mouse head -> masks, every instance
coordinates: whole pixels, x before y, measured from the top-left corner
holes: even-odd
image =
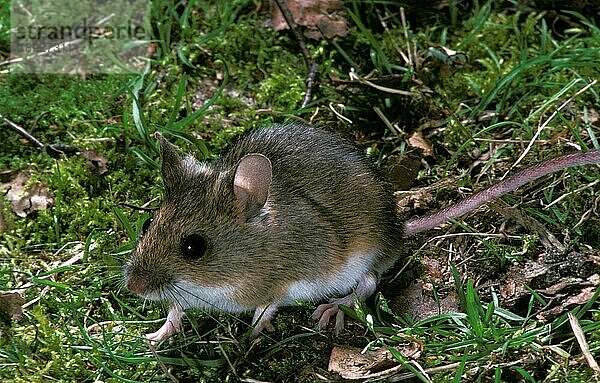
[[[165,191],[164,200],[154,215],[144,223],[137,245],[125,267],[126,284],[130,291],[149,299],[181,300],[182,292],[187,286],[203,286],[207,288],[231,288],[235,281],[227,277],[232,275],[232,270],[239,269],[241,264],[248,261],[248,253],[253,247],[253,236],[248,229],[248,223],[265,219],[272,176],[271,161],[263,155],[254,153],[245,155],[234,164],[209,164],[201,163],[191,156],[180,157],[176,148],[157,132],[160,147],[161,173]]]

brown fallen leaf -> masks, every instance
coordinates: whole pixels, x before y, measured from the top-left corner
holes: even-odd
[[[349,346],[335,346],[331,353],[328,368],[329,371],[338,373],[341,378],[351,380],[363,380],[368,378],[383,377],[396,373],[402,366],[394,359],[389,351],[385,349],[368,350],[363,353],[361,349]],[[417,359],[421,356],[421,346],[415,342],[410,342],[403,346],[399,346],[393,347],[406,358]]]
[[[415,131],[408,140],[409,145],[413,147],[421,150],[424,156],[430,156],[433,154],[433,150],[432,146],[430,142],[424,138],[421,131]]]
[[[545,277],[548,272],[548,268],[540,262],[532,260],[529,260],[522,264],[520,263],[516,263],[510,266],[506,274],[505,280],[499,284],[499,289],[500,295],[504,301],[515,302],[526,296],[530,295],[529,290],[524,286],[530,286],[539,284],[541,280]]]
[[[25,217],[33,212],[47,209],[53,203],[53,199],[48,188],[42,182],[35,182],[29,183],[30,179],[29,171],[25,170],[20,172],[12,181],[1,184],[0,188],[5,194],[7,199],[11,204],[11,208],[14,213],[21,217]]]
[[[388,159],[385,170],[389,180],[395,190],[408,190],[417,178],[420,167],[420,157],[408,154],[407,154],[405,155],[388,157]]]
[[[439,301],[439,305],[428,292],[428,285],[418,281],[402,291],[393,301],[392,306],[395,312],[401,312],[411,315],[415,321],[417,321],[441,314],[452,312],[456,312],[460,311],[458,298],[455,292],[452,292],[447,296]]]
[[[347,35],[348,29],[344,15],[344,5],[342,1],[338,0],[286,0],[285,2],[296,24],[306,27],[304,34],[306,37],[317,40],[322,38],[331,39],[337,36],[343,37]],[[272,11],[271,22],[272,27],[277,31],[288,29],[289,27],[277,5],[272,0],[271,5]]]
[[[539,292],[546,293],[550,292],[557,297],[558,304],[547,310],[542,311],[536,315],[536,318],[546,321],[556,317],[561,314],[569,310],[574,306],[578,305],[582,305],[590,301],[600,285],[600,274],[593,274],[585,280],[574,281],[569,283],[560,282],[546,290]],[[571,293],[569,292],[574,290],[577,292]]]
[[[2,321],[9,322],[12,320],[17,320],[21,318],[22,314],[22,306],[25,302],[24,298],[18,293],[14,292],[0,292],[0,318]]]
[[[88,150],[81,152],[86,159],[86,166],[92,174],[100,176],[108,172],[107,164],[108,162],[107,158],[102,155],[95,150]]]

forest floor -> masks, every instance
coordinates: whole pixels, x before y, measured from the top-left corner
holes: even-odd
[[[600,355],[600,176],[598,165],[573,168],[541,178],[475,212],[406,241],[395,267],[384,275],[373,298],[346,310],[347,326],[337,337],[328,329],[317,331],[311,315],[317,301],[280,309],[274,320],[275,331],[251,340],[251,316],[189,310],[181,333],[151,349],[143,335],[159,328],[166,315],[166,305],[144,301],[124,288],[122,268],[137,240],[140,228],[163,196],[154,131],[159,131],[186,152],[210,162],[243,132],[275,123],[302,121],[346,135],[387,174],[395,188],[400,214],[407,219],[443,208],[527,166],[568,152],[600,149],[600,64],[600,6],[595,2],[482,2],[428,1],[426,5],[358,1],[326,2],[287,1],[317,72],[310,98],[306,98],[309,69],[298,40],[269,1],[152,1],[142,54],[118,63],[123,73],[105,73],[91,49],[72,63],[68,54],[37,71],[28,70],[11,45],[11,15],[56,15],[34,2],[25,11],[12,8],[22,3],[0,0],[0,319],[0,381],[5,382],[178,382],[278,381],[589,382],[600,377],[595,361]],[[68,12],[82,12],[71,2],[62,6],[64,23],[72,23]],[[15,125],[32,135],[18,133]]]

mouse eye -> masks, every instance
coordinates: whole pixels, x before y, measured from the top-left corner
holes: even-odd
[[[153,221],[153,217],[149,217],[143,222],[140,234],[140,236],[146,233],[150,225]]]
[[[181,243],[181,251],[186,259],[190,259],[193,260],[201,258],[205,253],[207,249],[207,245],[206,241],[202,235],[197,234],[193,234],[184,238]]]

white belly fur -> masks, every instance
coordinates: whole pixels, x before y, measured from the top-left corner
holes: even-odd
[[[376,256],[376,251],[374,250],[367,253],[360,253],[350,256],[347,262],[340,271],[331,275],[327,278],[321,278],[313,280],[305,280],[293,282],[290,286],[280,305],[291,305],[298,301],[317,301],[326,298],[338,297],[349,293],[356,287],[358,283],[371,268],[373,262]]]
[[[183,281],[179,281],[175,283],[175,288],[170,291],[167,298],[171,301],[180,304],[183,309],[190,308],[196,308],[215,309],[230,312],[243,312],[253,310],[256,308],[241,305],[233,300],[235,289],[231,287],[202,286]]]

